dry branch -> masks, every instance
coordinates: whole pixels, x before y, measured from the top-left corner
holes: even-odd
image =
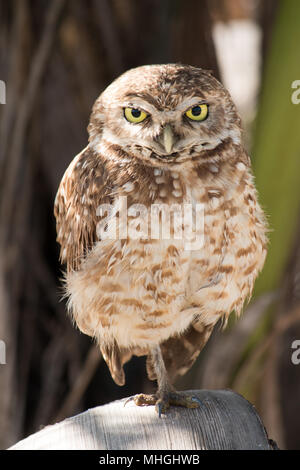
[[[11,220],[15,200],[14,195],[16,187],[17,176],[23,152],[26,132],[35,101],[37,91],[41,82],[47,63],[52,44],[54,39],[57,22],[65,2],[64,0],[56,0],[51,3],[47,13],[46,24],[41,41],[33,59],[30,74],[28,80],[18,112],[17,118],[13,134],[11,151],[9,157],[10,162],[2,190],[2,195],[0,211],[0,221],[2,221],[1,230],[1,242],[7,234],[3,227],[7,227],[7,222]]]

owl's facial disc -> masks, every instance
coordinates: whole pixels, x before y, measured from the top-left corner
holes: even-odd
[[[175,64],[141,66],[122,75],[106,88],[94,105],[89,130],[91,144],[96,150],[101,152],[101,145],[109,145],[116,158],[137,159],[155,166],[178,165],[189,160],[193,162],[218,157],[218,148],[225,141],[230,140],[238,146],[241,142],[241,128],[239,116],[229,94],[220,83],[209,72],[194,67]]]
[[[137,147],[144,149],[144,154],[148,151],[152,160],[154,159],[169,162],[186,158],[196,147],[198,152],[210,145],[213,147],[218,143],[213,135],[209,136],[207,130],[207,126],[201,127],[209,116],[209,104],[201,98],[193,96],[185,99],[172,108],[157,107],[152,103],[139,97],[135,97],[131,100],[124,103],[122,110],[123,118],[126,122],[125,126]]]

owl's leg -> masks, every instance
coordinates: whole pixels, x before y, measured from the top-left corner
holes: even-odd
[[[158,346],[151,350],[151,354],[154,368],[156,374],[158,386],[157,393],[150,395],[142,394],[136,395],[133,399],[136,405],[140,406],[155,405],[155,408],[159,415],[166,412],[170,405],[181,406],[189,408],[198,408],[201,402],[195,397],[188,396],[185,392],[177,392],[169,381],[168,374],[163,359],[160,347]]]

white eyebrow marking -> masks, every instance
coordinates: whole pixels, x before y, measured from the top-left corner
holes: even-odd
[[[135,97],[130,100],[126,101],[122,103],[122,107],[128,107],[137,108],[142,110],[150,114],[154,112],[156,112],[159,110],[154,106],[152,105],[147,101],[143,99],[138,97]]]
[[[176,108],[176,110],[181,111],[185,111],[194,106],[198,104],[204,103],[205,101],[202,97],[192,96],[194,97],[189,97],[182,101]]]

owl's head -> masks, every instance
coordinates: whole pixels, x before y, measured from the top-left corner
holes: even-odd
[[[239,145],[241,138],[241,128],[238,114],[229,94],[220,83],[208,71],[190,66],[174,64],[144,66],[129,70],[114,81],[100,96],[94,105],[89,128],[91,146],[97,151],[101,151],[101,145],[109,146],[120,155],[142,160],[144,164],[163,167],[180,164],[198,156],[200,159],[218,147],[227,140]]]

